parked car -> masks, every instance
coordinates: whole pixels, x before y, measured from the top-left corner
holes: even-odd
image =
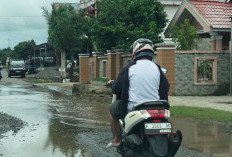
[[[28,73],[28,74],[32,74],[36,73],[36,69],[34,65],[33,65],[31,60],[26,60],[25,63],[26,69]]]
[[[25,62],[22,60],[12,60],[10,63],[8,71],[8,77],[15,76],[22,76],[20,77],[25,78],[26,71]]]

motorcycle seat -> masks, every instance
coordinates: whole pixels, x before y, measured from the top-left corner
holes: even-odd
[[[144,102],[137,104],[133,107],[133,110],[140,110],[145,109],[149,110],[150,108],[150,110],[155,109],[168,109],[170,108],[170,104],[165,100],[160,100],[156,101],[150,101]]]

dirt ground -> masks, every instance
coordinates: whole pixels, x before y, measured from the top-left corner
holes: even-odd
[[[14,132],[12,133],[17,133],[25,124],[26,126],[26,123],[16,117],[9,115],[8,115],[4,113],[0,113],[0,139],[4,133],[9,131],[11,130]]]

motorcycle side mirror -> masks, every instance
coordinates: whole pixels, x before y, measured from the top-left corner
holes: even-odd
[[[161,70],[162,70],[164,74],[166,74],[168,70],[164,68],[161,68]]]

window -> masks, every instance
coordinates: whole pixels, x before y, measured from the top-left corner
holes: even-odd
[[[215,57],[195,57],[195,66],[194,81],[195,85],[213,85],[217,83],[217,58]]]

